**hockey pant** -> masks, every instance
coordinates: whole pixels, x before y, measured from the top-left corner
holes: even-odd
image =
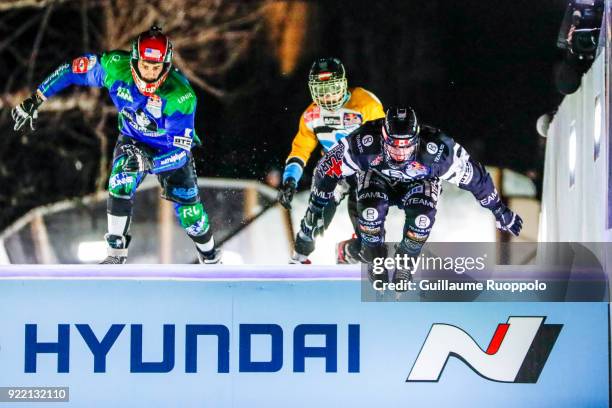
[[[357,206],[356,196],[357,184],[356,177],[352,176],[340,181],[334,191],[334,199],[329,202],[324,208],[323,212],[324,228],[326,231],[334,217],[338,206],[343,199],[347,198],[348,213],[357,239],[356,247],[359,248],[359,242]],[[309,256],[314,250],[314,242],[303,238],[299,232],[296,237],[295,249],[299,254]]]
[[[162,188],[162,198],[173,202],[175,213],[181,226],[198,247],[206,250],[213,249],[214,243],[208,215],[204,208],[199,196],[196,171],[192,157],[183,167],[158,174],[157,178]],[[121,146],[127,143],[133,143],[146,152],[153,153],[146,145],[120,139],[115,146],[112,169],[108,185],[109,196],[107,202],[107,212],[109,216],[109,234],[128,236],[135,194],[138,187],[148,174],[144,172],[123,172],[122,167],[126,158],[125,153],[121,150]]]
[[[362,241],[362,250],[361,255],[364,261],[371,262],[374,258],[387,256],[387,249],[385,245],[385,221],[389,207],[394,205],[403,210],[405,215],[402,239],[396,252],[414,257],[418,256],[428,238],[435,221],[438,198],[441,193],[440,179],[415,180],[411,182],[391,185],[381,176],[370,170],[360,180],[357,193],[358,228]]]

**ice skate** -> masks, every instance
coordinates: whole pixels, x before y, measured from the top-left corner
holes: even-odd
[[[131,236],[114,235],[106,233],[104,237],[107,243],[107,257],[99,264],[125,264],[127,261],[128,247],[130,240]]]

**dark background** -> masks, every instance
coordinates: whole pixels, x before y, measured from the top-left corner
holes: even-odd
[[[536,132],[535,123],[540,115],[555,108],[562,101],[553,84],[553,64],[562,57],[555,45],[566,4],[563,0],[527,0],[505,1],[466,0],[309,2],[310,12],[302,21],[306,35],[299,47],[299,61],[291,73],[281,73],[278,55],[274,54],[264,30],[259,31],[250,47],[229,71],[210,80],[215,84],[230,90],[224,97],[217,97],[195,86],[198,95],[197,130],[205,144],[194,150],[199,176],[260,179],[273,167],[281,170],[297,128],[299,116],[310,102],[306,79],[312,61],[319,56],[337,56],[345,63],[350,86],[362,86],[376,94],[385,105],[408,104],[414,107],[422,121],[443,129],[468,149],[476,159],[488,165],[506,167],[528,175],[539,185],[543,166],[542,140]],[[93,119],[76,109],[60,113],[41,114],[39,131],[26,137],[12,132],[7,96],[21,90],[31,91],[56,67],[86,51],[103,52],[102,18],[93,6],[88,12],[88,29],[94,33],[85,45],[82,36],[80,1],[56,4],[49,27],[62,27],[45,33],[32,73],[14,68],[29,57],[44,8],[26,8],[0,11],[0,87],[5,105],[0,114],[0,229],[31,208],[65,198],[78,197],[94,191],[102,149],[111,150],[116,136],[116,116],[109,118],[102,131],[109,137],[105,148],[92,132]],[[36,15],[38,19],[6,47],[7,40]],[[98,97],[101,106],[110,102],[102,91]],[[301,186],[306,187],[309,181],[306,175]]]

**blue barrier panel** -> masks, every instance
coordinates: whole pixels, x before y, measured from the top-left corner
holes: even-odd
[[[137,406],[156,407],[305,407],[349,404],[353,407],[451,406],[456,407],[605,407],[609,405],[609,303],[454,303],[362,302],[358,269],[352,268],[213,268],[202,269],[196,266],[137,266],[106,269],[73,266],[35,267],[0,267],[0,360],[0,387],[69,386],[70,402],[64,405],[79,407]],[[42,402],[34,406],[59,405]]]

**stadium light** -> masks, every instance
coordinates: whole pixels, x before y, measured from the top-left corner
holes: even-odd
[[[568,153],[569,173],[570,179],[569,184],[570,182],[570,188],[574,186],[575,182],[576,156],[576,151],[577,147],[576,143],[576,133],[575,126],[576,125],[572,124],[569,140]]]
[[[594,121],[594,160],[597,160],[600,154],[600,145],[602,129],[602,114],[601,99],[599,95],[595,98]]]

